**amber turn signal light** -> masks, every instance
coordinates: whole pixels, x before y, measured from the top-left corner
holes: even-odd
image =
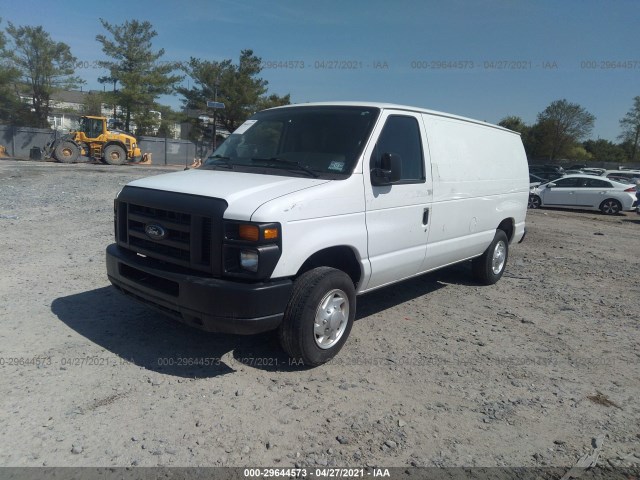
[[[277,239],[279,235],[278,230],[277,228],[265,228],[264,231],[264,239],[266,240],[270,240]]]
[[[259,228],[254,225],[239,225],[239,238],[243,240],[251,241],[256,242],[259,240]]]

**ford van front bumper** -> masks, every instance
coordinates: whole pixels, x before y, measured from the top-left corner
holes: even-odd
[[[292,281],[288,279],[255,283],[248,283],[196,275],[178,268],[160,267],[156,261],[141,256],[112,244],[106,248],[106,260],[108,277],[111,283],[121,292],[181,322],[206,331],[237,334],[254,334],[276,329],[280,324],[292,290]]]

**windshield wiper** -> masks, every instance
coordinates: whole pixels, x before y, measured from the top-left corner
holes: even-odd
[[[318,174],[309,168],[303,165],[298,162],[293,160],[289,160],[277,157],[270,158],[252,158],[251,160],[255,162],[262,162],[283,165],[288,167],[292,167],[305,172],[314,178],[318,178]]]
[[[233,165],[230,160],[231,160],[230,157],[229,157],[217,155],[215,156],[209,157],[208,160],[212,159],[218,161],[219,159],[220,163],[207,163],[202,166],[206,167],[210,166],[215,167],[223,167],[231,169],[233,169]]]

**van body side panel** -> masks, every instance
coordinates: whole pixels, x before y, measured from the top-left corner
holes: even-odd
[[[433,187],[432,222],[425,260],[420,270],[427,271],[452,263],[457,260],[481,255],[493,239],[497,227],[504,219],[513,219],[516,228],[513,240],[518,241],[523,235],[529,187],[526,157],[520,137],[514,133],[474,123],[423,114],[431,154]]]
[[[344,180],[335,180],[310,188],[279,197],[263,204],[250,216],[253,222],[269,222],[278,219],[282,229],[282,248],[286,255],[282,255],[271,277],[277,278],[294,276],[307,259],[317,252],[326,248],[337,246],[347,246],[352,249],[361,265],[364,280],[368,278],[370,270],[367,255],[367,238],[364,212],[363,183],[362,175],[354,174]]]

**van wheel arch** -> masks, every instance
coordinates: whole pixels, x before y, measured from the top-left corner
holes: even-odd
[[[322,267],[330,267],[345,272],[352,280],[356,289],[362,278],[363,274],[360,263],[354,249],[348,246],[334,246],[319,251],[310,256],[301,266],[296,275],[298,277],[315,268]]]
[[[512,218],[507,218],[502,221],[498,226],[496,230],[503,230],[506,235],[509,243],[512,242],[515,231],[515,220]]]

